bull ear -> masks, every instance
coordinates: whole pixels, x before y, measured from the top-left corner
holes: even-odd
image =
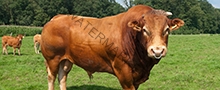
[[[138,22],[136,21],[131,21],[129,22],[128,23],[128,27],[130,27],[137,31],[141,31],[141,27],[139,25],[138,27]]]
[[[27,37],[26,36],[26,33],[24,33],[23,38]]]
[[[176,30],[182,26],[184,25],[184,21],[180,19],[176,18],[170,21],[170,26],[169,24],[170,28],[171,31]]]

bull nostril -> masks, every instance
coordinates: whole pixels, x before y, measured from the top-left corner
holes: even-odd
[[[154,53],[162,53],[164,50],[164,48],[154,48],[156,49],[152,48],[151,51]]]
[[[156,59],[159,59],[163,56],[165,49],[164,47],[153,47],[155,48],[151,47],[151,51],[153,55]]]
[[[153,53],[157,55],[155,56],[157,56],[161,55],[163,51],[161,50],[153,50]]]

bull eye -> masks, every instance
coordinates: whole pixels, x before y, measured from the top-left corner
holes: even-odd
[[[143,30],[144,34],[148,36],[150,35],[150,33],[146,27],[144,25]]]
[[[164,30],[163,35],[166,35],[170,34],[170,29],[168,28]]]

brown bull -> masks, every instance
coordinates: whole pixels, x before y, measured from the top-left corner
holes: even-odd
[[[20,34],[15,37],[9,36],[3,36],[2,39],[2,43],[3,53],[2,51],[3,55],[5,53],[7,55],[8,55],[7,46],[13,47],[13,54],[14,56],[16,52],[16,48],[18,48],[18,54],[21,55],[20,50],[20,48],[22,44],[22,40],[24,37],[24,36]]]
[[[34,45],[35,53],[38,54],[39,54],[40,50],[39,50],[41,39],[41,35],[40,34],[36,34],[33,38]]]
[[[139,85],[144,82],[149,78],[150,71],[154,65],[158,63],[161,58],[165,56],[167,52],[167,48],[168,38],[169,32],[175,30],[184,25],[184,22],[178,18],[172,19],[167,18],[167,16],[173,14],[162,10],[156,10],[150,7],[142,5],[138,5],[131,8],[126,12],[113,16],[102,18],[96,18],[79,16],[71,15],[60,15],[56,16],[49,21],[44,27],[42,33],[42,37],[41,48],[43,56],[44,56],[48,74],[48,90],[54,90],[54,83],[57,73],[58,75],[58,81],[60,85],[60,90],[66,90],[66,83],[67,75],[71,69],[73,64],[75,64],[80,67],[87,71],[88,75],[91,77],[94,72],[107,72],[116,76],[124,90],[134,90],[138,89]]]

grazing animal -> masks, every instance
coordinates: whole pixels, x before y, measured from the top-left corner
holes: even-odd
[[[2,38],[2,42],[3,54],[4,54],[8,55],[7,46],[13,47],[13,54],[14,56],[16,52],[16,48],[18,48],[18,55],[21,55],[20,50],[20,48],[22,44],[22,40],[24,37],[24,36],[20,34],[15,37],[9,36],[3,36]]]
[[[118,15],[101,18],[97,18],[87,17],[72,15],[59,15],[51,19],[48,23],[44,25],[41,35],[42,35],[41,48],[42,53],[45,59],[46,67],[48,74],[48,90],[54,90],[54,83],[57,73],[58,75],[58,81],[60,86],[60,90],[66,90],[66,83],[67,75],[71,69],[73,64],[74,64],[84,69],[88,73],[89,77],[92,77],[92,74],[96,72],[107,72],[116,76],[124,90],[134,90],[138,89],[139,85],[147,80],[149,77],[150,72],[154,65],[158,63],[162,57],[166,56],[167,50],[168,38],[170,31],[175,30],[184,25],[184,21],[178,18],[170,19],[166,16],[173,14],[172,13],[154,9],[148,6],[138,5],[131,8],[126,12],[118,14]]]
[[[41,35],[40,34],[36,34],[33,39],[34,43],[34,47],[36,55],[37,54],[39,54],[39,51],[41,50],[39,50],[41,38]]]

